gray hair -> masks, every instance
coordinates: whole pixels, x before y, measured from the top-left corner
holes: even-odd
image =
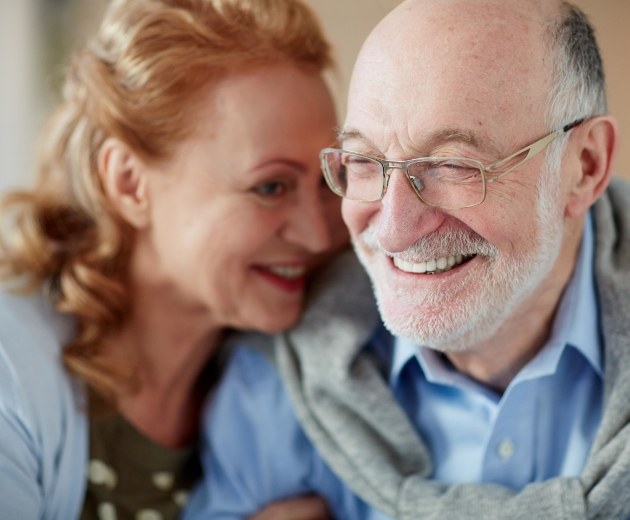
[[[578,119],[606,114],[607,110],[604,70],[593,27],[585,14],[577,7],[567,2],[562,2],[562,16],[549,27],[550,46],[554,62],[554,85],[550,93],[546,117],[550,129],[557,129]],[[567,134],[554,142],[547,152],[548,165],[552,171],[557,170],[567,141]]]

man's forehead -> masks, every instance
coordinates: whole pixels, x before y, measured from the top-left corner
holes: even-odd
[[[559,15],[559,0],[408,0],[397,7],[378,24],[367,39],[359,58],[376,59],[385,55],[414,56],[426,46],[448,58],[457,58],[457,51],[471,55],[475,53],[496,53],[499,48],[514,46],[517,51],[524,53],[535,51],[530,44],[542,41],[550,21]]]
[[[359,55],[350,86],[348,108],[344,138],[350,128],[367,135],[370,120],[383,127],[388,125],[398,133],[417,134],[419,128],[444,137],[450,134],[461,137],[468,135],[468,142],[474,145],[477,134],[494,135],[487,127],[498,120],[522,126],[528,121],[542,127],[553,80],[553,64],[542,36],[547,27],[519,8],[512,8],[512,0],[491,1],[455,0],[441,0],[449,9],[440,6],[436,15],[416,9],[417,5],[433,4],[427,0],[415,0],[401,5],[408,7],[392,14],[373,32]],[[474,27],[474,21],[462,17],[456,21],[440,16],[459,7],[487,4],[493,7],[481,17],[487,20],[481,32]],[[515,31],[517,24],[532,26],[531,30]],[[504,20],[493,16],[494,12],[503,13]],[[427,19],[444,23],[425,23]]]
[[[548,19],[557,16],[564,4],[564,0],[405,0],[392,10],[389,15],[384,18],[383,22],[387,23],[389,17],[398,23],[402,20],[409,20],[423,18],[432,21],[438,20],[437,16],[451,16],[454,21],[458,21],[458,15],[469,15],[461,18],[462,22],[474,25],[477,21],[485,18],[484,14],[489,13],[491,18],[499,17],[507,20],[511,16],[521,16],[535,17],[539,19]]]

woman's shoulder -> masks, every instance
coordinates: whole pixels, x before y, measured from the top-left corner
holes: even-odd
[[[28,373],[35,371],[50,372],[50,363],[55,367],[60,367],[62,346],[70,340],[74,332],[74,324],[71,318],[56,311],[44,295],[40,292],[26,295],[18,294],[0,289],[0,357],[4,363],[10,363],[18,366]]]
[[[31,519],[37,511],[47,517],[64,518],[75,517],[82,498],[87,455],[87,424],[83,402],[83,388],[65,371],[61,355],[63,346],[72,336],[73,327],[72,320],[56,312],[42,294],[22,296],[0,290],[0,487],[8,492],[0,498],[0,516],[16,508]]]
[[[0,397],[4,410],[13,410],[25,418],[37,415],[50,416],[53,421],[60,407],[69,405],[68,400],[74,401],[80,392],[75,388],[76,384],[67,373],[63,365],[62,354],[63,345],[72,337],[74,327],[72,319],[57,312],[41,293],[26,295],[16,294],[0,289]]]

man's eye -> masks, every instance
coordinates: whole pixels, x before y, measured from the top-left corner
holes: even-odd
[[[278,197],[286,193],[288,189],[286,183],[275,181],[268,182],[262,183],[253,188],[254,193],[263,197]]]

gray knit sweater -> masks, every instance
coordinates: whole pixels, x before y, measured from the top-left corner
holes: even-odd
[[[605,381],[603,418],[583,474],[578,478],[557,478],[529,485],[519,492],[492,484],[445,485],[427,478],[432,472],[430,455],[425,445],[392,395],[376,363],[361,349],[378,324],[379,320],[369,281],[353,255],[349,254],[333,265],[312,295],[306,314],[297,328],[275,339],[275,360],[304,430],[333,469],[366,501],[391,516],[403,520],[514,519],[630,519],[630,252],[630,185],[616,179],[594,208],[596,240],[596,274],[605,349]]]

